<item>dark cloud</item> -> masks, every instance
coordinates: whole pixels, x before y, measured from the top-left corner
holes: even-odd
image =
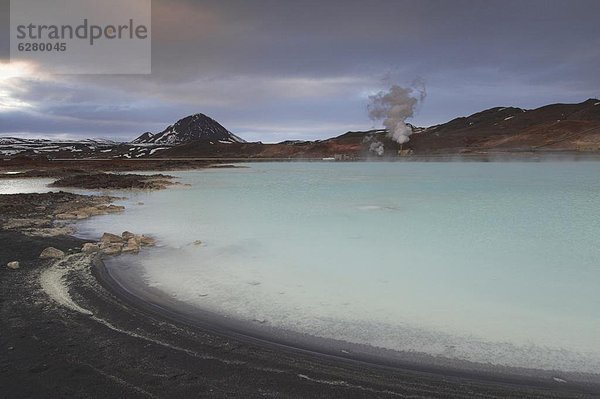
[[[10,52],[10,44],[8,39],[10,35],[10,0],[0,0],[0,60],[5,60],[9,58]]]
[[[217,118],[227,127],[252,139],[272,141],[284,138],[321,137],[342,133],[344,129],[372,127],[365,110],[368,95],[385,88],[384,78],[405,85],[420,76],[427,84],[428,97],[413,122],[424,126],[499,105],[533,107],[554,102],[575,102],[600,95],[600,25],[596,22],[600,11],[600,2],[543,0],[519,1],[361,0],[300,1],[248,0],[154,0],[153,5],[153,73],[149,76],[47,76],[20,84],[0,82],[11,96],[31,106],[23,109],[0,108],[0,132],[68,133],[75,135],[104,135],[132,137],[145,130],[159,130],[180,117],[193,112],[204,112]]]

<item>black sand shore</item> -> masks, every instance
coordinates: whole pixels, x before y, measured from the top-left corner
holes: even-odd
[[[25,234],[17,229],[0,229],[0,270],[0,398],[179,398],[202,397],[231,398],[450,398],[585,398],[600,397],[598,385],[574,384],[555,380],[541,381],[487,377],[477,373],[459,373],[441,369],[412,368],[396,364],[374,364],[357,359],[353,360],[296,348],[246,335],[211,322],[210,318],[196,322],[130,294],[113,280],[95,254],[84,254],[78,250],[85,241],[69,236],[37,237]],[[66,251],[67,257],[61,261],[39,260],[38,255],[47,245]],[[6,263],[16,259],[22,261],[19,270],[7,269]],[[23,205],[32,209],[33,217],[39,204],[31,202]],[[20,214],[24,211],[15,205],[14,212]],[[31,195],[30,200],[47,197]]]
[[[509,367],[471,362],[417,352],[400,352],[388,349],[305,334],[275,327],[259,320],[240,320],[202,309],[167,295],[159,289],[149,286],[143,277],[143,267],[138,256],[125,255],[120,257],[113,257],[102,260],[97,258],[93,272],[100,284],[137,308],[143,308],[184,324],[250,343],[268,343],[275,346],[333,358],[340,361],[352,361],[392,368],[417,371],[433,374],[483,380],[493,382],[526,385],[547,388],[554,388],[559,380],[568,381],[574,385],[587,385],[590,391],[600,390],[600,382],[597,376],[582,373]],[[141,258],[153,256],[151,251]]]
[[[41,274],[55,266],[34,261],[18,270],[2,269],[0,283],[2,295],[2,355],[0,384],[4,398],[72,397],[220,397],[345,398],[378,397],[595,397],[593,390],[558,383],[544,387],[503,383],[378,366],[300,351],[268,343],[235,338],[178,321],[172,316],[139,304],[107,286],[102,268],[85,266],[91,262],[90,255],[74,254],[65,263],[70,271],[65,274],[70,296],[76,304],[94,316],[75,311],[51,299],[40,283]]]

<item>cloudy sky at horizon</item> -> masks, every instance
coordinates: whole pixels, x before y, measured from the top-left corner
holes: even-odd
[[[408,87],[416,80],[424,82],[428,94],[411,123],[425,127],[496,106],[536,107],[555,102],[577,102],[600,97],[600,28],[600,2],[595,0],[478,1],[474,0],[303,0],[299,1],[251,0],[152,0],[152,75],[63,76],[45,74],[43,67],[21,62],[9,63],[6,53],[0,59],[0,134],[34,137],[100,137],[129,140],[146,131],[158,132],[181,117],[199,112],[212,116],[230,130],[248,140],[274,141],[331,137],[347,131],[380,127],[367,116],[368,96],[388,88],[393,82]],[[6,48],[6,37],[0,39],[0,49]],[[9,17],[3,13],[1,23],[6,26]]]

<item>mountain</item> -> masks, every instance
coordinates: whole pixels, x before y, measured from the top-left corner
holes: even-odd
[[[382,153],[387,156],[397,156],[400,146],[387,137],[384,129],[361,132],[348,132],[340,136],[324,140],[310,141],[290,140],[274,144],[252,143],[232,143],[228,144],[218,143],[211,144],[206,142],[198,141],[163,149],[154,156],[162,158],[197,157],[204,158],[234,158],[279,159],[310,158],[316,159],[327,158],[333,158],[346,160],[377,156],[371,147],[373,143],[381,143],[385,149]]]
[[[409,141],[402,146],[391,140],[383,129],[349,132],[326,140],[308,141],[290,140],[276,144],[265,144],[255,143],[228,145],[217,143],[209,145],[198,142],[189,143],[160,151],[155,157],[195,157],[268,158],[327,158],[344,159],[397,157],[402,148],[402,155],[432,156],[443,155],[480,155],[502,153],[522,153],[526,154],[553,153],[600,153],[600,100],[590,99],[579,104],[553,104],[534,109],[525,109],[514,107],[495,107],[464,117],[455,118],[449,122],[425,128],[408,125],[413,131]]]
[[[142,134],[142,135],[135,139],[130,142],[133,144],[141,144],[150,142],[150,141],[154,136],[154,134],[150,132],[146,132]]]
[[[553,104],[534,109],[525,109],[514,107],[495,107],[464,117],[456,118],[448,122],[426,128],[409,125],[413,132],[408,142],[401,146],[389,138],[385,130],[353,131],[328,139],[315,141],[289,140],[277,144],[247,143],[204,114],[192,115],[184,118],[157,134],[146,132],[130,143],[119,143],[97,139],[64,141],[0,137],[0,158],[9,158],[17,156],[42,157],[53,159],[78,158],[124,158],[128,159],[193,157],[204,158],[260,158],[264,159],[331,158],[343,160],[406,156],[482,155],[503,153],[512,154],[519,153],[525,155],[551,153],[586,154],[600,157],[600,100],[590,99],[578,104]]]
[[[236,143],[244,143],[245,141],[232,133],[225,128],[215,120],[201,113],[198,113],[181,119],[174,124],[169,126],[162,132],[155,134],[147,132],[132,141],[132,144],[144,144],[167,145],[171,146],[176,145],[199,141],[225,144]]]
[[[44,156],[50,158],[78,158],[95,157],[100,153],[105,153],[111,151],[120,144],[110,140],[104,139],[62,140],[38,139],[32,139],[9,137],[0,137],[0,157],[9,157],[18,155],[35,157],[40,156]]]
[[[417,134],[413,134],[406,146],[418,154],[442,154],[480,152],[522,152],[526,151],[545,152],[567,151],[580,152],[600,151],[600,99],[589,99],[579,104],[553,104],[530,110],[512,107],[497,107],[482,111],[469,116],[454,119],[446,123],[430,127]]]

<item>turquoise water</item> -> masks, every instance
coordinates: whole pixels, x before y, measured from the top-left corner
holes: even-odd
[[[192,186],[130,196],[126,214],[96,218],[81,225],[81,230],[97,234],[127,230],[155,234],[163,248],[140,255],[143,276],[147,283],[181,300],[227,316],[319,336],[402,351],[414,351],[463,360],[535,368],[600,373],[600,163],[557,162],[553,163],[254,163],[243,169],[223,169],[178,173],[182,181]]]

